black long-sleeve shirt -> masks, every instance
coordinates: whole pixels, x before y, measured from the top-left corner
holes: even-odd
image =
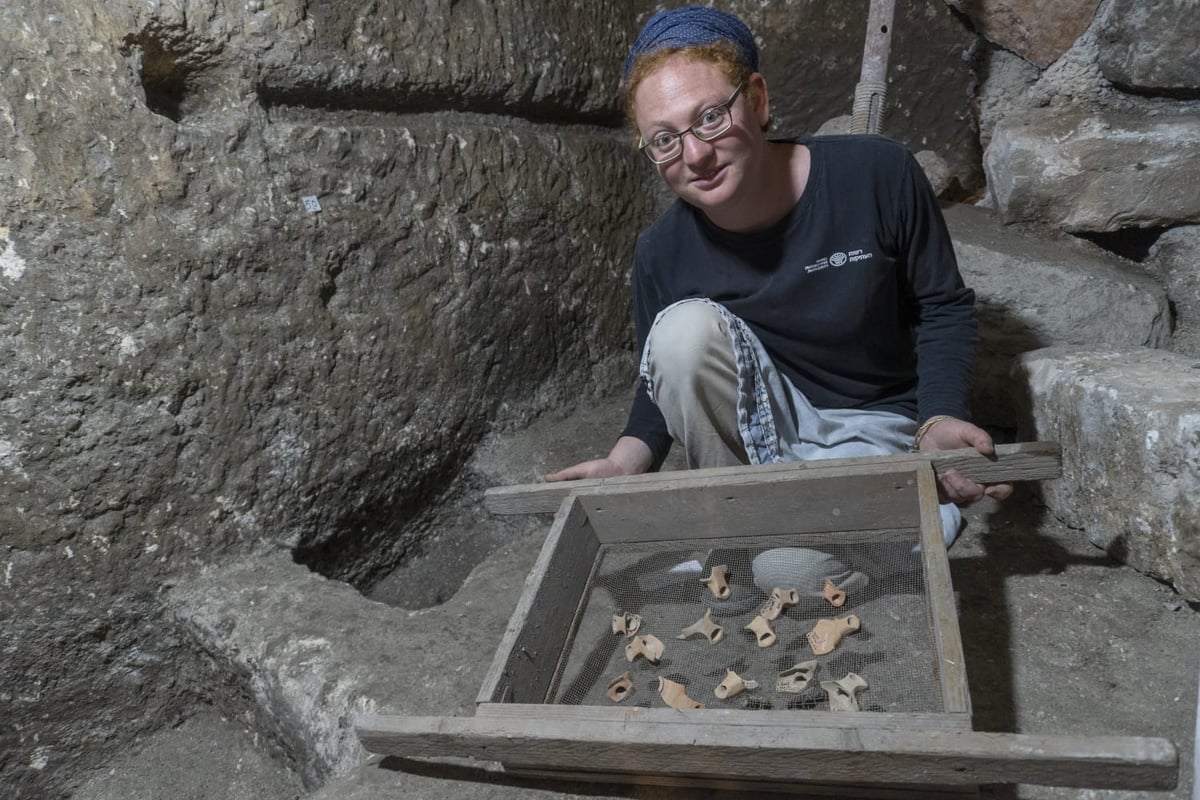
[[[938,413],[967,418],[966,398],[977,337],[973,291],[964,286],[940,209],[923,171],[905,146],[881,136],[823,136],[801,139],[811,153],[810,177],[799,201],[779,222],[759,232],[733,233],[714,226],[698,209],[680,200],[638,236],[632,282],[634,315],[640,353],[657,312],[679,299],[705,297],[720,303],[746,322],[762,342],[777,368],[818,408],[851,408],[896,412],[920,422]],[[639,438],[651,448],[656,469],[672,445],[663,416],[640,385],[623,434]]]

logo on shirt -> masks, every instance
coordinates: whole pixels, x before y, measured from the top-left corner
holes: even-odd
[[[841,267],[848,263],[868,260],[874,257],[875,254],[859,249],[847,252],[838,251],[825,258],[819,259],[815,262],[804,267],[806,273],[812,273],[832,267]]]

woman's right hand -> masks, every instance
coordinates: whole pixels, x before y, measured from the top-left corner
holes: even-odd
[[[650,449],[643,441],[634,437],[621,436],[607,457],[582,462],[545,476],[546,480],[551,482],[590,478],[602,478],[643,473],[649,469],[653,459]]]

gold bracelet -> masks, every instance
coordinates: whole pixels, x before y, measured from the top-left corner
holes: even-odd
[[[953,418],[949,415],[936,415],[929,418],[923,423],[922,423],[914,434],[913,447],[914,452],[918,450],[923,438],[933,426],[941,422]]]

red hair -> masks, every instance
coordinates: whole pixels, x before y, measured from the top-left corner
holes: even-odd
[[[663,48],[638,56],[631,67],[628,78],[620,89],[620,99],[625,116],[636,131],[636,91],[643,80],[676,55],[688,61],[710,64],[717,68],[733,87],[747,83],[746,94],[747,100],[756,107],[762,100],[758,87],[748,82],[753,72],[745,62],[741,51],[732,41],[719,40],[710,44]],[[767,130],[769,123],[762,128]]]

